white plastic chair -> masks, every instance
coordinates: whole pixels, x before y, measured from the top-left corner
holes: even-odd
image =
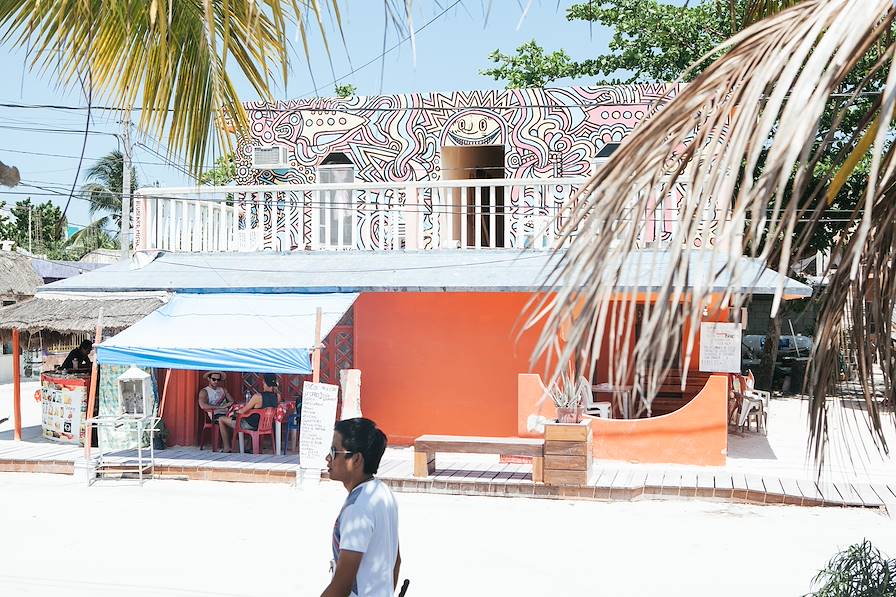
[[[582,398],[585,405],[585,412],[589,415],[609,419],[611,418],[611,402],[595,402],[591,385],[584,376],[580,376],[577,390]]]
[[[750,419],[755,420],[757,433],[763,429],[766,435],[768,431],[767,426],[768,410],[770,399],[770,392],[755,389],[755,379],[750,369],[747,376],[741,376],[742,381],[745,386],[742,391],[743,400],[739,419],[738,426],[742,431],[745,426],[749,429]]]

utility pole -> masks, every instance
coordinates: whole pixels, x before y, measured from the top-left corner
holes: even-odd
[[[123,115],[121,136],[123,160],[122,183],[122,191],[121,198],[122,204],[120,238],[121,256],[123,260],[129,258],[129,251],[131,196],[131,184],[132,152],[130,132],[131,122],[131,112],[128,108]]]
[[[28,250],[30,254],[33,254],[32,249],[32,220],[33,206],[30,202],[30,198],[29,196],[28,226]]]

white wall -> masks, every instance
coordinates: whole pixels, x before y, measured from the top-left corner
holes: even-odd
[[[9,354],[0,355],[0,384],[12,383],[13,379],[13,368],[12,363],[13,355]],[[23,373],[24,369],[24,359],[20,357],[20,366],[21,370],[20,373]]]

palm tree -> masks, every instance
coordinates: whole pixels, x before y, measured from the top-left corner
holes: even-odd
[[[139,106],[138,130],[164,138],[172,150],[183,155],[195,175],[200,174],[213,130],[227,149],[232,140],[227,130],[245,131],[248,120],[227,67],[232,64],[260,96],[269,98],[275,72],[285,79],[288,71],[288,25],[295,23],[305,41],[307,20],[316,21],[323,33],[321,6],[328,8],[341,29],[338,0],[231,0],[227,2],[208,0],[118,0],[114,2],[95,0],[12,0],[0,3],[0,40],[27,48],[30,67],[53,72],[64,86],[80,84],[88,96],[128,111]]]
[[[827,434],[827,397],[834,391],[840,350],[851,349],[858,366],[869,423],[880,448],[886,450],[880,404],[869,381],[874,357],[884,369],[888,405],[896,405],[896,364],[888,333],[896,302],[896,157],[892,140],[896,87],[896,38],[892,35],[895,12],[893,0],[747,0],[747,15],[759,15],[793,5],[739,32],[707,56],[723,54],[646,122],[642,123],[586,185],[568,211],[567,235],[576,234],[552,275],[555,292],[533,306],[529,323],[545,322],[536,356],[553,355],[563,363],[598,353],[606,329],[610,338],[625,338],[631,331],[632,317],[618,318],[619,309],[635,312],[634,300],[646,287],[617,292],[623,261],[635,252],[644,221],[625,214],[646,213],[653,197],[687,175],[692,191],[679,213],[678,229],[669,245],[672,268],[651,286],[656,300],[644,307],[640,338],[634,343],[631,364],[626,350],[611,351],[618,383],[633,373],[651,399],[669,366],[660,361],[669,339],[688,328],[687,342],[693,342],[697,326],[684,327],[686,321],[698,321],[713,294],[707,287],[685,290],[681,282],[688,274],[690,247],[710,239],[698,220],[706,207],[730,215],[718,236],[730,240],[730,249],[718,266],[719,273],[740,279],[739,255],[754,256],[781,272],[787,272],[791,257],[807,247],[814,232],[829,219],[828,206],[862,159],[871,160],[862,202],[848,215],[852,224],[835,242],[829,263],[841,265],[827,272],[808,377],[811,441],[820,465]],[[821,166],[821,156],[835,156],[820,184],[810,184]],[[868,342],[868,321],[875,321],[885,341]],[[870,75],[856,82],[850,76],[859,64],[870,64]],[[740,307],[745,298],[728,291],[719,302]],[[773,302],[773,315],[783,298],[780,286]],[[821,117],[833,105],[833,121]]]
[[[88,182],[81,187],[80,193],[87,200],[89,213],[92,217],[101,214],[100,218],[94,218],[90,224],[73,235],[69,242],[68,249],[86,252],[98,248],[114,248],[116,244],[112,237],[117,238],[121,225],[122,204],[121,200],[124,166],[123,153],[118,150],[114,150],[101,158],[86,171],[86,178]],[[132,166],[131,171],[131,194],[139,187],[136,171]],[[108,231],[110,223],[117,231],[111,236]]]
[[[122,205],[121,201],[123,178],[123,155],[121,151],[114,150],[99,160],[85,172],[85,177],[88,182],[81,187],[81,193],[88,202],[89,215],[93,216],[99,213],[108,213],[92,222],[102,229],[106,229],[111,220],[115,227],[120,230]],[[135,192],[139,185],[135,168],[131,167],[131,193]]]

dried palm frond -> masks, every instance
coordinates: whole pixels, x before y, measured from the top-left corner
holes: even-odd
[[[29,65],[41,72],[50,72],[65,87],[82,77],[88,80],[102,100],[124,110],[140,107],[139,130],[164,138],[173,151],[183,154],[193,173],[200,173],[214,129],[226,151],[232,143],[220,121],[229,121],[240,131],[246,130],[247,118],[227,66],[235,63],[240,73],[260,96],[270,99],[274,74],[279,70],[284,82],[288,71],[288,24],[298,23],[304,42],[306,14],[322,27],[319,3],[325,2],[341,28],[338,0],[12,0],[0,3],[0,40],[27,48]]]
[[[707,304],[740,307],[747,298],[732,288],[721,297],[710,292],[713,276],[699,275],[691,265],[694,247],[716,247],[709,257],[715,271],[739,282],[743,275],[741,254],[752,255],[780,272],[788,272],[791,257],[805,248],[825,213],[827,184],[808,186],[824,148],[818,146],[819,122],[834,93],[842,92],[844,79],[876,43],[882,57],[874,68],[890,70],[888,78],[856,130],[838,131],[839,115],[821,145],[846,142],[838,157],[841,168],[850,169],[850,150],[866,145],[872,156],[866,198],[853,215],[855,225],[838,240],[831,262],[844,265],[828,274],[830,285],[821,300],[821,310],[807,388],[812,397],[811,438],[819,458],[826,434],[825,404],[833,383],[842,332],[852,338],[863,373],[869,373],[872,356],[862,323],[872,316],[878,322],[890,322],[896,289],[891,269],[894,257],[896,160],[887,138],[896,98],[896,69],[892,68],[893,42],[888,35],[894,15],[893,0],[807,0],[749,27],[712,52],[726,52],[677,94],[671,86],[664,106],[636,129],[570,204],[561,244],[570,244],[551,274],[551,292],[533,306],[529,324],[544,323],[535,358],[556,356],[556,375],[571,358],[600,354],[605,336],[611,344],[610,382],[616,385],[634,382],[644,401],[650,403],[669,367],[670,342],[683,331],[688,358],[694,345],[698,323]],[[621,272],[640,245],[649,210],[657,197],[687,177],[691,189],[679,206],[677,227],[667,248],[671,266],[662,273],[653,272],[652,288],[619,285]],[[867,383],[863,389],[875,437],[885,451],[878,403]],[[892,380],[892,355],[887,342],[879,342],[874,350]],[[644,304],[640,336],[634,339],[635,303],[646,295],[653,297]],[[714,239],[702,214],[709,212],[725,217]],[[781,275],[771,314],[779,310],[785,278]],[[871,90],[867,79],[848,91],[857,94]],[[638,268],[652,268],[651,259],[639,259]],[[849,97],[840,111],[857,109]],[[845,311],[846,297],[852,297],[853,312]],[[894,391],[890,382],[888,399],[893,403]]]

